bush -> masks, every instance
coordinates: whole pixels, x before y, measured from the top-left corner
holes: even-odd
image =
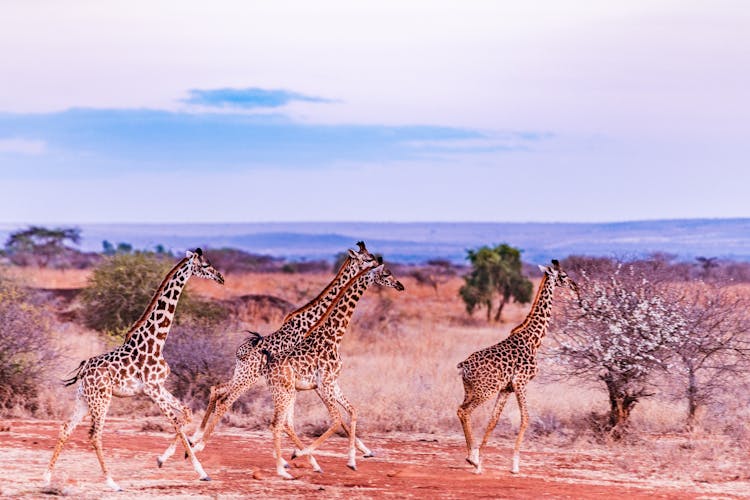
[[[24,291],[10,283],[0,280],[0,324],[2,324],[2,335],[0,335],[0,412],[5,413],[10,410],[20,408],[33,412],[37,411],[39,392],[44,384],[46,377],[45,367],[49,366],[58,357],[51,340],[49,320],[42,309],[32,304]]]
[[[87,288],[83,291],[82,298],[84,306],[84,320],[87,326],[121,338],[134,322],[139,319],[162,281],[174,264],[153,254],[143,253],[120,254],[109,257],[92,272]],[[183,290],[177,310],[175,320],[177,324],[189,317],[202,319],[212,323],[225,316],[225,309],[219,305],[192,298],[187,292]]]
[[[207,402],[211,386],[226,381],[231,377],[235,359],[234,353],[237,337],[227,335],[229,324],[209,324],[199,321],[190,321],[174,327],[165,346],[164,356],[171,368],[170,389],[177,398],[188,403],[195,409],[199,409]]]

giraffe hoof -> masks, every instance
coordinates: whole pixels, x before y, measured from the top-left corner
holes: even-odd
[[[476,468],[480,467],[479,466],[479,464],[474,462],[471,458],[467,457],[466,460],[467,462]]]
[[[363,458],[371,458],[376,456],[377,455],[373,452],[371,451],[363,455]]]
[[[291,460],[294,460],[299,456],[296,449],[292,454],[291,456]],[[287,467],[290,465],[286,464],[285,463],[285,467]]]
[[[354,471],[358,470],[357,469],[356,465],[347,464],[347,467]]]
[[[283,465],[283,466],[285,469],[289,469],[291,468],[290,464],[285,462]]]
[[[184,454],[184,458],[186,461],[189,457],[189,455],[187,451],[185,451]]]
[[[162,461],[160,457],[156,457],[158,458],[156,459],[158,468],[162,468],[164,462]]]
[[[211,481],[211,480],[210,476],[207,476],[200,478],[200,481]]]

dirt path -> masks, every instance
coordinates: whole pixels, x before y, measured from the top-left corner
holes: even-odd
[[[460,436],[425,436],[395,435],[367,436],[364,441],[378,454],[374,459],[358,459],[358,471],[351,471],[345,465],[345,439],[332,437],[317,456],[324,474],[313,473],[304,458],[294,461],[291,472],[297,480],[289,481],[276,477],[270,451],[270,433],[223,429],[199,457],[213,481],[199,482],[189,463],[182,460],[180,451],[160,470],[154,460],[170,441],[169,433],[143,431],[145,421],[110,419],[105,430],[104,440],[105,454],[114,476],[126,493],[110,492],[104,483],[95,456],[88,443],[86,424],[79,426],[63,452],[56,468],[51,491],[77,498],[238,498],[261,496],[267,498],[303,497],[308,498],[512,498],[631,499],[739,498],[749,493],[746,483],[736,482],[705,484],[638,479],[617,469],[606,456],[599,456],[593,451],[550,450],[522,454],[521,475],[509,474],[509,448],[502,446],[488,446],[485,462],[486,473],[477,477],[463,460],[464,450]],[[52,421],[13,420],[0,424],[0,495],[23,499],[45,497],[40,479],[55,442],[60,422]]]

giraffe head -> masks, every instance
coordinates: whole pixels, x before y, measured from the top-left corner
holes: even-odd
[[[555,286],[566,286],[578,294],[578,286],[561,268],[558,260],[552,259],[552,266],[545,266],[539,265],[540,270],[546,274],[550,280],[552,280]]]
[[[186,256],[190,262],[190,271],[192,275],[203,278],[215,280],[220,284],[224,284],[224,279],[221,273],[213,267],[205,256],[200,248],[196,248],[196,251],[187,251]]]
[[[374,278],[374,283],[380,286],[393,288],[399,291],[403,291],[405,288],[403,284],[395,278],[390,270],[386,268],[382,262],[382,258],[378,258],[379,265],[371,271]]]
[[[359,252],[349,249],[348,254],[354,263],[356,267],[357,272],[376,267],[379,264],[377,258],[367,250],[364,242],[360,240],[357,244],[359,248]]]

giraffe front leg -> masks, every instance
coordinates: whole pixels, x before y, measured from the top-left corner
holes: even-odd
[[[341,423],[341,416],[336,406],[336,400],[331,387],[327,385],[319,386],[317,390],[319,396],[323,401],[327,408],[332,421],[330,427],[309,446],[295,453],[292,458],[309,455],[334,433]]]
[[[341,390],[336,380],[331,383],[335,400],[348,412],[350,419],[350,423],[349,427],[342,421],[341,425],[349,438],[349,445],[347,466],[353,470],[356,470],[356,450],[360,445],[366,449],[366,455],[372,456],[372,452],[363,445],[356,437],[357,410],[348,400]]]
[[[178,441],[181,441],[185,449],[188,454],[194,469],[198,474],[201,481],[211,481],[209,477],[193,452],[187,437],[184,432],[183,427],[189,422],[191,415],[189,408],[183,405],[165,388],[161,385],[145,385],[144,391],[159,407],[162,412],[172,423],[175,429]]]
[[[514,391],[515,391],[521,418],[518,435],[515,442],[512,463],[511,473],[515,474],[519,473],[520,453],[520,449],[524,434],[528,426],[529,416],[526,401],[526,389],[524,384],[514,384]]]

